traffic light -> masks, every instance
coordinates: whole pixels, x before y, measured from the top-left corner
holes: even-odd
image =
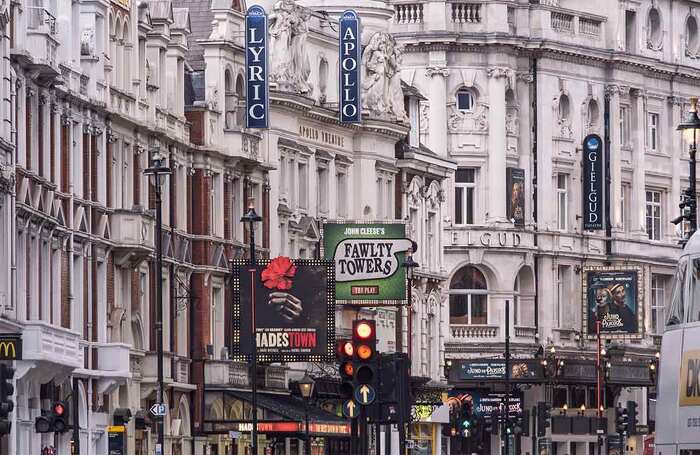
[[[379,368],[377,384],[377,400],[385,405],[391,405],[395,411],[393,414],[385,413],[389,420],[399,419],[401,412],[404,420],[411,416],[411,407],[414,401],[410,392],[410,380],[409,367],[410,363],[405,353],[379,354]],[[458,420],[455,416],[454,425],[450,428],[454,428],[457,433]]]
[[[633,435],[637,433],[637,426],[638,422],[637,411],[637,403],[633,401],[627,401],[626,405],[626,409],[628,417],[628,434]]]
[[[472,407],[471,401],[463,401],[460,410],[460,425],[462,436],[468,438],[472,436],[474,432],[473,407]]]
[[[550,425],[551,413],[551,409],[547,403],[543,402],[537,402],[537,437],[544,437],[546,434],[546,430]]]
[[[523,410],[521,414],[516,415],[514,424],[513,429],[514,434],[518,435],[529,436],[529,410]]]
[[[670,221],[675,225],[681,224],[681,232],[684,239],[679,243],[683,243],[688,240],[687,235],[687,230],[695,216],[695,210],[696,202],[695,197],[688,187],[681,196],[681,201],[679,205],[682,214]]]
[[[68,417],[67,408],[64,402],[60,401],[55,401],[52,405],[50,411],[42,411],[42,415],[35,420],[35,431],[38,433],[64,433],[68,428],[66,423]]]
[[[616,432],[619,434],[624,434],[628,432],[629,417],[627,408],[622,409],[619,405],[615,409],[615,416]]]
[[[376,325],[375,321],[369,320],[358,320],[353,322],[353,328],[352,343],[354,348],[353,357],[353,367],[354,381],[356,386],[363,385],[374,385],[378,376],[376,371],[377,367],[376,341]]]
[[[353,383],[354,377],[354,366],[353,361],[354,351],[355,351],[353,342],[350,340],[339,340],[338,345],[337,353],[336,353],[339,364],[340,388],[340,393],[343,399],[351,399],[353,395],[354,389]]]
[[[0,364],[0,435],[5,434],[9,434],[11,430],[11,422],[8,415],[14,410],[14,403],[12,399],[14,392],[14,387],[12,383],[12,378],[14,377],[15,371],[13,368],[5,364]]]
[[[489,434],[493,434],[498,433],[499,429],[499,425],[500,415],[498,410],[494,409],[485,419],[484,424],[484,431]]]

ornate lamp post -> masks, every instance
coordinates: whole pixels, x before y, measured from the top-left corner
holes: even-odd
[[[156,146],[151,151],[151,166],[143,171],[153,183],[155,194],[156,216],[155,237],[156,259],[156,284],[155,288],[156,296],[156,324],[157,362],[158,402],[164,404],[164,383],[163,335],[162,268],[162,207],[161,186],[165,181],[165,176],[171,173],[170,168],[165,165],[165,157],[160,153],[160,149]],[[156,450],[156,455],[162,455],[164,451],[164,415],[157,418],[157,432],[158,436]]]
[[[689,144],[689,188],[682,204],[690,209],[690,213],[687,218],[689,222],[689,233],[687,238],[689,239],[697,229],[697,213],[696,190],[696,157],[698,133],[700,129],[700,118],[697,111],[697,97],[691,97],[690,102],[691,106],[687,119],[677,127],[677,131],[682,131],[684,137]]]
[[[311,455],[311,448],[309,432],[309,404],[314,392],[315,382],[307,373],[298,383],[302,397],[305,399],[306,406],[305,407],[305,455]]]
[[[250,373],[252,415],[251,450],[253,455],[258,455],[257,447],[258,443],[257,438],[258,431],[257,426],[258,422],[257,407],[257,342],[255,334],[256,330],[255,303],[253,290],[251,289],[252,294],[251,299],[251,321],[252,355]],[[250,267],[251,273],[255,273],[256,258],[255,243],[255,222],[262,222],[262,217],[257,214],[255,210],[255,198],[248,198],[248,210],[241,218],[241,222],[248,223],[249,228]]]

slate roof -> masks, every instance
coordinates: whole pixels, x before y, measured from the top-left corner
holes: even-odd
[[[188,8],[191,27],[191,33],[188,40],[189,47],[186,59],[194,71],[203,71],[205,68],[204,57],[204,49],[197,41],[203,39],[207,39],[211,34],[214,15],[211,10],[211,0],[174,0],[172,4],[178,8]]]

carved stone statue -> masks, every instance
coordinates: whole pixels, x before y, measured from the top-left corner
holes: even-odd
[[[312,87],[308,80],[311,72],[310,62],[306,50],[306,41],[308,33],[308,21],[311,15],[311,11],[296,4],[295,0],[281,0],[274,5],[270,16],[271,60],[270,81],[277,83],[280,90],[304,94],[310,92]]]
[[[400,71],[401,53],[393,37],[385,32],[377,32],[371,38],[363,53],[362,60],[363,73],[362,78],[362,101],[363,109],[375,117],[395,121],[408,121],[404,110],[403,97],[401,86]]]
[[[93,55],[94,51],[94,42],[95,32],[94,28],[86,28],[82,30],[81,37],[81,56],[89,56]]]

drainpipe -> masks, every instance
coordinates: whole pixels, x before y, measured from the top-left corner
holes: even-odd
[[[538,244],[538,155],[537,151],[538,147],[538,98],[537,58],[533,57],[531,60],[531,72],[533,77],[532,100],[532,155],[533,159],[532,164],[533,206],[533,220],[534,226],[533,243],[536,248]],[[538,287],[539,255],[535,253],[534,260],[534,321],[536,342],[539,342],[539,296]]]

